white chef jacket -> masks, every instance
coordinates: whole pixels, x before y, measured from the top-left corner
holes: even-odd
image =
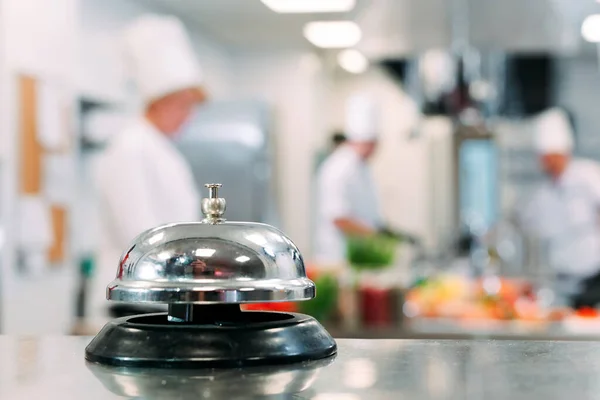
[[[548,261],[556,272],[565,274],[583,279],[592,275],[600,270],[600,166],[592,161],[580,159],[572,159],[561,177],[556,181],[548,180],[537,190],[532,200],[524,210],[523,219],[525,227],[547,242],[549,248]]]
[[[97,189],[99,194],[99,234],[100,245],[97,259],[98,263],[89,300],[91,317],[102,316],[106,309],[106,286],[115,278],[119,258],[136,236],[148,229],[167,223],[200,220],[200,197],[190,168],[187,162],[171,141],[144,118],[139,118],[131,124],[122,132],[114,136],[105,152],[98,161],[96,172]]]
[[[381,225],[381,218],[375,185],[371,175],[370,169],[365,161],[348,145],[342,145],[324,161],[318,173],[317,182],[317,209],[315,255],[316,261],[323,265],[335,265],[343,263],[346,259],[346,240],[342,232],[335,226],[334,221],[340,218],[351,218],[375,229]]]

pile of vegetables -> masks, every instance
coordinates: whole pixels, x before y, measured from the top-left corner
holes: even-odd
[[[338,300],[339,288],[337,277],[328,273],[319,273],[315,268],[307,268],[307,277],[315,283],[317,291],[317,296],[312,300],[297,302],[257,303],[244,305],[242,309],[249,310],[273,311],[286,312],[298,312],[310,315],[320,321],[323,322],[329,319],[336,309]]]
[[[532,289],[531,283],[521,280],[498,277],[491,280],[482,279],[472,280],[461,276],[441,275],[420,281],[409,290],[405,297],[405,310],[409,310],[410,316],[453,318],[471,320],[508,320],[547,321],[558,320],[564,317],[564,309],[545,309],[541,308]]]
[[[347,249],[347,259],[352,268],[359,271],[372,270],[379,270],[390,266],[394,263],[397,247],[400,240],[386,235],[374,235],[372,236],[357,236],[348,238]]]
[[[314,299],[298,303],[300,312],[310,315],[322,322],[327,320],[330,317],[337,307],[339,291],[339,286],[337,278],[333,275],[329,274],[322,274],[313,278],[317,289],[317,295]]]

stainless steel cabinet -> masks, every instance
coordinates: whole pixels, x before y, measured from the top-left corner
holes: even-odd
[[[237,101],[235,102],[216,102],[203,105],[180,138],[178,146],[191,165],[196,181],[199,186],[207,182],[219,182],[223,184],[222,193],[228,200],[228,219],[233,220],[265,222],[277,225],[272,174],[269,109],[266,104],[258,101]]]

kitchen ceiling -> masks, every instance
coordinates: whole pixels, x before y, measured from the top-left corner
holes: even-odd
[[[307,22],[319,20],[355,19],[358,14],[371,0],[357,0],[357,5],[351,13],[299,14],[279,14],[269,9],[259,0],[139,0],[146,3],[153,3],[157,4],[167,11],[174,13],[185,19],[189,22],[197,24],[207,34],[220,43],[236,48],[251,49],[288,49],[311,48],[311,46],[302,35],[302,29]]]
[[[581,43],[579,28],[585,16],[595,12],[600,13],[600,5],[593,0],[380,0],[358,0],[356,8],[349,14],[278,14],[270,10],[259,0],[139,0],[158,4],[166,11],[177,14],[191,23],[199,25],[204,32],[220,43],[234,49],[302,49],[312,47],[302,36],[302,29],[305,23],[317,19],[355,19],[363,30],[363,39],[357,47],[371,58],[380,58],[403,55],[434,47],[448,47],[452,43],[454,22],[464,27],[460,19],[452,21],[454,16],[463,14],[453,14],[453,4],[468,3],[469,15],[468,31],[471,43],[478,47],[519,51],[540,51],[575,52]]]

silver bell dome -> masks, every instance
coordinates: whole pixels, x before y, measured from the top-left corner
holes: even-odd
[[[107,287],[107,299],[112,300],[139,303],[164,303],[173,304],[196,303],[239,303],[293,301],[309,300],[315,296],[315,287],[313,282],[307,278],[303,259],[298,249],[290,239],[274,227],[264,224],[240,222],[226,222],[223,216],[226,206],[225,200],[218,197],[219,184],[209,184],[209,197],[202,200],[202,210],[206,218],[200,223],[177,223],[154,228],[139,235],[120,259],[116,279]]]

